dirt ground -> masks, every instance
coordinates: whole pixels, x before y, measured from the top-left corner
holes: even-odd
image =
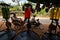
[[[43,22],[40,28],[36,27],[32,27],[31,30],[32,31],[36,32],[38,35],[42,35],[44,32],[48,32],[48,30],[49,24],[43,24]],[[0,24],[0,31],[5,30],[7,28],[4,21],[1,21]],[[13,27],[15,27],[12,23],[11,28],[12,29],[16,31],[18,34],[18,32],[27,30],[27,28],[25,27],[21,28],[23,29],[15,30],[16,29]],[[57,28],[57,31],[59,31],[59,28]]]

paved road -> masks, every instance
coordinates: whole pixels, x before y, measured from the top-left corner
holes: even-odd
[[[46,24],[50,24],[51,20],[49,18],[45,18],[39,17],[41,18],[37,17],[36,18],[36,19],[40,19],[40,22]],[[5,19],[0,18],[0,22],[1,21]],[[59,25],[60,23],[60,18],[59,20]],[[22,17],[21,17],[22,19],[24,18]],[[11,20],[10,19],[10,21],[11,21]]]

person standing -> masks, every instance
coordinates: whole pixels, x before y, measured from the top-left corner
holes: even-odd
[[[60,12],[60,8],[56,7],[55,7],[51,9],[50,12],[50,19],[51,21],[52,19],[51,24],[55,23],[56,25],[56,29],[58,25],[59,29],[60,29],[60,26],[58,21],[59,21]]]
[[[31,8],[30,7],[26,7],[25,10],[24,17],[25,17],[24,21],[29,20],[31,15]]]
[[[29,21],[32,11],[32,5],[30,3],[26,3],[26,5],[25,3],[23,7],[24,15],[24,21],[28,21],[27,20]]]
[[[59,22],[58,24],[60,13],[60,9],[57,7],[53,7],[55,8],[52,8],[50,12],[51,12],[50,15],[50,19],[52,20],[51,24],[52,23],[55,21],[57,23],[55,24],[59,26]]]
[[[32,5],[30,3],[26,3],[26,5],[25,3],[23,7],[24,15],[24,22],[28,24],[26,24],[28,31],[28,33],[31,27],[30,17],[32,12]]]

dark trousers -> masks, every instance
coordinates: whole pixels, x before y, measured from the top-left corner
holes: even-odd
[[[30,20],[30,18],[26,18],[25,17],[24,22],[28,21],[27,22],[31,21]]]
[[[59,19],[52,19],[52,22],[50,23],[54,23],[55,20],[56,26],[59,26],[59,21],[58,23]]]
[[[30,18],[25,18],[24,21],[27,22],[27,25],[28,31],[31,27]]]

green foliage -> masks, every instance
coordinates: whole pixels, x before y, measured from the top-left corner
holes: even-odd
[[[34,15],[39,16],[46,17],[44,16],[49,16],[47,12],[46,14],[45,7],[43,10],[42,8],[40,12],[37,12],[35,11]]]
[[[26,3],[22,4],[21,4],[19,7],[17,3],[17,5],[12,5],[10,8],[9,6],[11,12],[12,11],[21,11],[22,10],[22,6]],[[36,12],[35,11],[34,15],[41,16],[49,16],[48,13],[45,12],[45,8],[43,9],[39,12],[38,13]],[[36,6],[36,4],[30,2],[33,7],[34,10]],[[17,16],[23,16],[23,14],[17,14]],[[0,8],[1,10],[1,6]],[[1,11],[0,13],[1,15]]]
[[[14,6],[10,8],[10,11],[21,11],[21,9],[18,5],[14,5]]]

